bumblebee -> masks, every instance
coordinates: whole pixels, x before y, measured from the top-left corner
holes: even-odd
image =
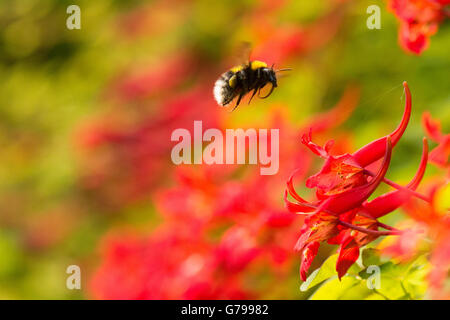
[[[219,79],[215,83],[213,93],[215,99],[220,106],[226,106],[236,97],[238,97],[236,104],[231,111],[234,111],[240,103],[243,96],[252,91],[253,92],[249,101],[249,104],[257,92],[259,97],[263,99],[269,97],[277,86],[277,80],[276,73],[280,71],[286,71],[291,69],[286,69],[274,70],[273,67],[269,67],[265,62],[254,60],[232,68],[228,71],[222,74]],[[261,97],[260,95],[261,89],[268,84],[272,85],[267,95]]]

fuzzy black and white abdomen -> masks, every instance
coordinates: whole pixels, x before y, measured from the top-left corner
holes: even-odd
[[[221,76],[215,83],[213,91],[213,94],[216,101],[220,106],[225,106],[229,104],[233,99],[235,96],[235,91],[229,84],[229,80],[233,75],[233,73],[229,72],[229,71],[225,73],[221,75]]]
[[[222,106],[225,106],[225,93],[228,85],[226,81],[220,77],[215,83],[214,87],[213,92],[214,97],[217,103]]]

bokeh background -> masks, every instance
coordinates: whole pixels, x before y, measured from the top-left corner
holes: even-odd
[[[340,150],[353,150],[391,131],[400,120],[404,102],[402,82],[407,79],[413,98],[413,114],[405,135],[395,149],[388,177],[403,184],[413,176],[420,160],[422,138],[425,134],[420,120],[425,109],[442,122],[442,132],[449,132],[450,124],[450,26],[442,22],[426,50],[419,55],[404,51],[398,42],[399,21],[382,0],[341,1],[199,0],[113,1],[26,0],[0,2],[0,299],[149,299],[246,298],[307,299],[314,291],[299,291],[299,255],[293,249],[303,220],[284,209],[283,196],[286,179],[299,166],[306,177],[321,166],[300,143],[300,132],[312,126],[319,143],[334,137]],[[177,128],[193,129],[193,120],[202,120],[204,128],[280,128],[280,170],[276,176],[259,176],[259,166],[175,166],[170,159],[172,131]],[[252,42],[252,57],[280,67],[293,68],[268,100],[254,99],[249,106],[246,100],[233,114],[215,104],[211,91],[218,76],[236,63],[238,46],[244,41]],[[67,265],[79,265],[82,272],[82,290],[66,289]],[[81,7],[81,30],[66,29],[66,8],[73,3]],[[381,30],[368,30],[366,7],[374,4],[381,7]],[[407,219],[401,209],[382,220],[395,225]],[[430,164],[425,181],[445,175],[442,170]],[[316,269],[334,250],[324,247],[313,265]],[[359,290],[347,293],[350,298],[365,298],[368,294]],[[428,297],[426,276],[421,276],[422,297]],[[302,181],[297,181],[299,193],[309,194]],[[328,298],[337,298],[330,288]]]

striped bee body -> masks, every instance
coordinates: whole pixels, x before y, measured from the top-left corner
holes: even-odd
[[[253,91],[249,103],[256,93],[260,91],[266,84],[270,83],[272,86],[269,93],[265,96],[259,98],[267,98],[277,86],[277,81],[275,71],[265,63],[260,61],[255,60],[232,68],[228,71],[222,74],[219,79],[215,83],[213,93],[215,99],[220,106],[226,106],[236,97],[238,97],[233,110],[238,106],[243,96],[252,91]]]

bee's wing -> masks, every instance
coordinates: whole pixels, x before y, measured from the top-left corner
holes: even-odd
[[[237,46],[235,50],[235,64],[237,65],[244,64],[248,64],[250,60],[251,50],[252,52],[252,46],[250,42],[246,41],[241,41]]]

